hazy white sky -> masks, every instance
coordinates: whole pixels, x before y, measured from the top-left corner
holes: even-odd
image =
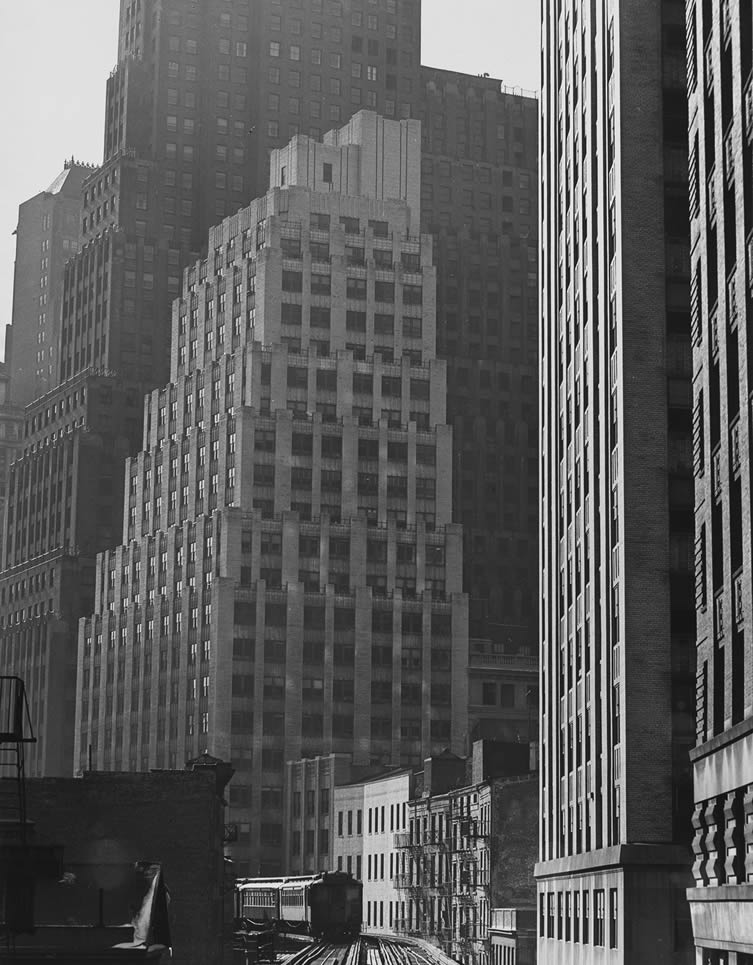
[[[118,0],[2,0],[3,24],[0,34],[0,268],[0,347],[11,316],[15,229],[18,204],[47,187],[71,155],[82,161],[100,162],[102,154],[105,81],[116,60]],[[511,85],[534,89],[538,86],[539,2],[531,0],[422,0],[422,64],[477,74],[487,72]]]

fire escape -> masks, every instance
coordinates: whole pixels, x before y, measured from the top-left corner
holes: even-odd
[[[453,879],[452,906],[453,925],[452,934],[452,954],[463,961],[474,963],[483,960],[485,942],[479,930],[479,889],[484,890],[488,899],[488,889],[481,879],[478,856],[478,841],[484,837],[478,821],[467,812],[461,812],[454,817],[452,844]]]
[[[24,684],[20,678],[13,676],[0,676],[0,937],[11,952],[16,935],[33,927],[33,876],[26,803],[25,762],[25,744],[35,743]]]
[[[418,829],[415,835],[405,832],[395,835],[395,848],[408,853],[411,866],[410,872],[396,874],[393,879],[394,886],[409,900],[413,900],[417,915],[413,918],[398,919],[395,926],[399,933],[418,936],[435,941],[446,951],[451,939],[451,898],[453,890],[447,857],[450,847],[450,839],[436,828],[425,830],[423,834]],[[427,812],[426,819],[430,818],[431,814]]]

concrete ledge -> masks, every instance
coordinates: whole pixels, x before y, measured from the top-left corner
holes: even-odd
[[[746,719],[690,750],[689,755],[691,763],[695,762],[727,745],[735,742],[753,731],[753,717]]]
[[[706,888],[689,888],[686,893],[690,908],[695,944],[699,947],[706,947],[740,952],[753,953],[753,885],[723,885]]]
[[[717,736],[691,752],[695,802],[701,802],[744,786],[750,782],[753,771],[753,718],[742,722],[724,733]]]
[[[555,878],[580,873],[591,873],[600,869],[654,866],[690,869],[692,862],[692,854],[688,848],[675,844],[651,844],[634,843],[614,846],[586,853],[535,864],[534,874],[537,879]]]
[[[686,889],[687,901],[706,902],[741,901],[753,902],[753,884],[740,884],[738,885],[726,885],[703,887],[695,887]]]

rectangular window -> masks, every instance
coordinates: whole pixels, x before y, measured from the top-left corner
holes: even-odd
[[[613,949],[618,947],[618,893],[617,889],[610,889],[609,895],[610,899],[609,938],[609,947]]]
[[[590,893],[587,889],[582,892],[582,908],[583,912],[582,919],[582,942],[585,944],[589,943],[590,939]]]
[[[605,942],[605,891],[601,889],[594,890],[594,927],[593,944],[597,946],[604,946]]]

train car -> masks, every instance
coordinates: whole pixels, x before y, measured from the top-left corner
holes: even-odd
[[[317,875],[269,879],[239,879],[236,883],[236,917],[241,928],[248,929],[272,928],[281,932],[303,933],[318,937],[335,937],[359,934],[362,920],[362,883],[344,872],[324,872]]]
[[[363,885],[349,874],[342,872],[324,872],[308,886],[308,902],[310,914],[310,929],[312,934],[329,937],[356,936],[360,933],[362,920],[362,901]]]
[[[247,928],[258,929],[271,928],[279,919],[279,895],[280,879],[247,879],[241,889],[236,883],[236,917],[244,920]]]

